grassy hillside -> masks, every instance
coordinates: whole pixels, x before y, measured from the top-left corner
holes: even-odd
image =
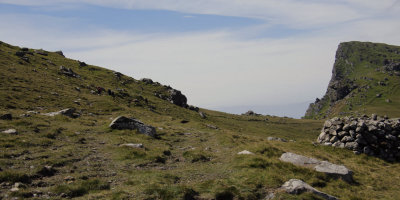
[[[400,47],[384,44],[365,42],[348,42],[340,44],[336,54],[336,58],[333,70],[332,77],[325,95],[321,100],[318,99],[315,103],[311,104],[306,114],[305,118],[327,118],[335,116],[370,114],[375,113],[382,115],[387,115],[390,117],[400,117],[400,69],[391,70],[387,67],[394,64],[400,65]]]
[[[324,121],[283,118],[267,116],[241,116],[201,109],[208,116],[204,120],[197,112],[175,105],[154,95],[156,93],[165,93],[167,87],[157,83],[149,84],[123,75],[119,78],[113,71],[68,59],[57,53],[25,49],[0,43],[0,114],[12,113],[13,120],[0,120],[0,131],[12,128],[17,130],[18,134],[0,133],[0,198],[9,199],[13,197],[39,199],[61,199],[65,197],[82,199],[262,199],[270,192],[276,191],[286,181],[292,178],[301,179],[320,190],[343,199],[390,199],[400,195],[400,164],[387,162],[377,158],[354,154],[349,150],[312,145],[319,134]],[[354,171],[355,183],[348,183],[305,168],[282,162],[278,159],[282,153],[288,151],[344,165]],[[129,130],[113,130],[108,127],[113,118],[121,115],[136,118],[147,124],[156,127],[159,138],[154,138]],[[59,115],[54,117],[46,116],[41,114],[60,110],[73,107],[81,115],[76,118]],[[278,192],[276,199],[319,199],[309,193],[296,196]],[[73,70],[79,77],[66,76],[60,72],[60,65]],[[119,146],[128,143],[141,143],[145,147],[137,149]],[[268,141],[267,136],[281,137],[291,142]],[[23,186],[17,191],[10,191],[15,182],[22,182]],[[253,155],[236,155],[244,149],[256,153]],[[98,87],[113,91],[113,96],[105,92],[98,94]]]

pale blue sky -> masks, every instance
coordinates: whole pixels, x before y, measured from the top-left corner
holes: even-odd
[[[245,111],[247,107],[257,109],[262,113],[300,117],[307,104],[324,93],[330,78],[336,48],[340,42],[354,40],[380,42],[400,45],[400,6],[398,0],[234,0],[79,0],[0,0],[0,40],[16,45],[51,50],[61,49],[69,57],[118,71],[137,78],[148,77],[181,90],[188,98],[190,103],[198,106],[237,113]]]

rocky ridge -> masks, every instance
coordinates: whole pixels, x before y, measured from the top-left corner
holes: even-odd
[[[368,107],[371,106],[385,104],[394,108],[396,107],[391,98],[395,98],[398,94],[396,87],[400,73],[400,48],[396,46],[366,42],[344,42],[339,45],[336,54],[331,79],[328,85],[325,95],[321,98],[316,98],[315,102],[310,104],[305,114],[304,118],[311,118],[318,119],[336,116],[371,114],[373,112],[368,112]],[[387,90],[392,87],[395,91]],[[387,112],[383,112],[379,114],[387,114]],[[373,101],[372,99],[381,99]]]
[[[327,146],[331,146],[341,148],[346,148],[352,150],[357,154],[364,153],[371,156],[376,156],[383,159],[391,161],[400,161],[400,119],[389,119],[386,117],[378,117],[375,113],[370,117],[364,116],[360,118],[348,117],[340,118],[336,117],[328,120],[325,122],[321,133],[317,139],[317,142]]]

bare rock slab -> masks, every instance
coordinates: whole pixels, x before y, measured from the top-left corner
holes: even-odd
[[[239,155],[252,155],[255,154],[247,150],[243,150],[243,151],[236,153]]]
[[[337,165],[326,161],[322,161],[304,156],[296,154],[289,152],[285,152],[287,153],[282,154],[280,158],[281,161],[292,163],[292,164],[305,167],[313,168],[315,171],[322,172],[335,177],[340,178],[348,182],[350,182],[354,179],[352,179],[353,172],[344,166],[342,165]]]
[[[109,127],[113,129],[121,129],[119,130],[126,129],[133,130],[137,129],[140,133],[153,137],[155,137],[157,136],[155,128],[149,125],[147,125],[136,119],[132,118],[128,118],[123,116],[119,116],[110,123]]]
[[[288,193],[297,195],[302,193],[305,192],[310,192],[323,198],[327,200],[338,200],[338,198],[322,192],[312,187],[306,183],[298,179],[290,179],[290,180],[284,183],[281,188],[282,189]]]

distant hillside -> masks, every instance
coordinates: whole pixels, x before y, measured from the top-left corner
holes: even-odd
[[[387,115],[390,117],[400,117],[400,47],[391,45],[366,42],[346,42],[340,44],[337,50],[331,78],[325,95],[320,99],[317,98],[315,102],[310,105],[305,115],[305,118],[313,118],[317,119],[326,118],[334,116],[353,115],[358,115],[376,113],[380,115]]]

